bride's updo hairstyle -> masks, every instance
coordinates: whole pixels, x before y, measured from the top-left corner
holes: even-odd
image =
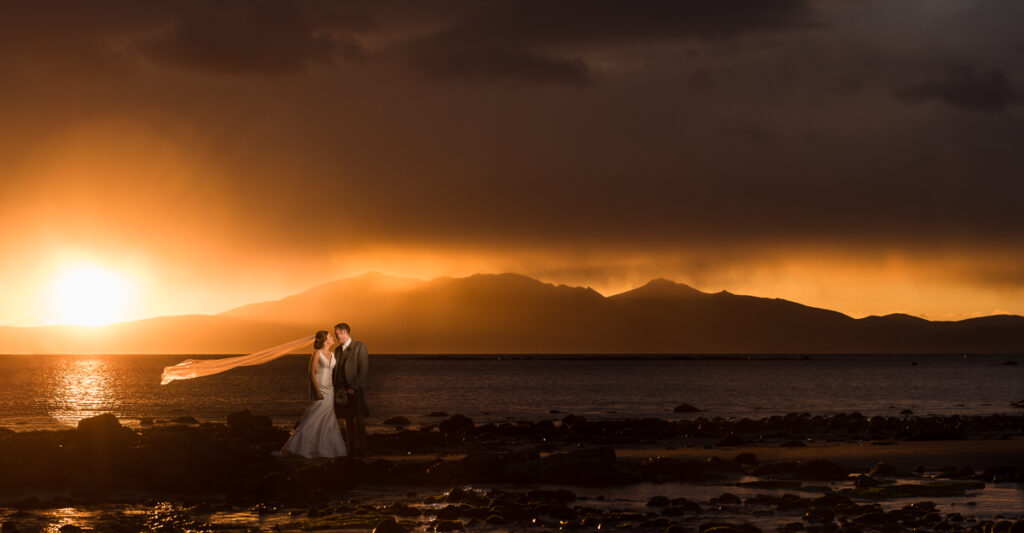
[[[316,331],[314,343],[313,345],[314,349],[319,350],[323,348],[325,344],[328,334],[328,332],[324,330]]]

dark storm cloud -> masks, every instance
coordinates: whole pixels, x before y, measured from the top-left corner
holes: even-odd
[[[0,218],[24,204],[25,190],[37,195],[40,214],[56,196],[62,207],[130,188],[129,198],[149,198],[162,149],[189,202],[160,200],[167,222],[139,229],[133,201],[105,200],[101,209],[51,231],[76,243],[158,241],[162,250],[190,249],[195,235],[209,235],[211,249],[245,249],[264,260],[304,254],[341,229],[354,246],[389,248],[402,264],[416,264],[403,250],[493,252],[494,257],[541,249],[544,261],[526,269],[568,282],[657,275],[668,257],[682,256],[670,268],[712,280],[717,270],[744,276],[743,263],[783,261],[781,254],[762,259],[759,250],[803,251],[826,245],[842,250],[902,250],[915,245],[984,265],[991,249],[1024,249],[1024,219],[1018,212],[1024,162],[1016,152],[1024,132],[1018,84],[1024,77],[1018,26],[1019,0],[979,0],[964,8],[951,2],[816,2],[758,0],[617,2],[603,0],[390,2],[229,2],[110,0],[71,2],[0,2],[0,176]],[[310,209],[318,191],[358,198],[341,216],[330,209]],[[1020,285],[1019,270],[1003,266],[977,280],[995,285]],[[44,242],[52,227],[34,221],[33,241]],[[945,71],[956,63],[999,68]],[[0,243],[19,250],[13,229]]]
[[[624,9],[621,2],[609,0],[525,1],[504,0],[491,2],[471,2],[463,5],[452,24],[437,32],[402,44],[398,48],[408,61],[421,72],[443,79],[483,80],[510,79],[581,84],[591,79],[591,68],[580,54],[580,49],[694,38],[713,40],[730,38],[751,32],[792,29],[812,25],[809,10],[804,0],[784,0],[768,2],[757,0],[725,0],[706,2],[694,0],[635,2]]]
[[[960,109],[976,112],[1001,113],[1009,107],[1021,101],[1021,95],[1004,71],[996,69],[981,71],[971,66],[962,66],[948,70],[942,77],[926,80],[906,86],[896,93],[901,100],[911,104],[933,101],[939,101]]]
[[[13,2],[0,4],[0,58],[7,51],[14,63],[27,63],[33,68],[58,65],[84,71],[99,68],[113,69],[138,66],[140,59],[155,65],[218,74],[246,74],[279,75],[299,73],[314,65],[333,66],[340,61],[359,58],[364,50],[354,33],[373,29],[375,22],[370,12],[354,4],[323,1],[290,2],[283,0],[231,0],[216,2],[189,0],[162,2],[107,0],[92,2],[41,0],[36,2]]]
[[[261,0],[190,4],[182,4],[172,29],[158,38],[141,46],[143,53],[155,62],[212,73],[281,75],[301,72],[314,65],[333,67],[340,60],[360,58],[364,48],[349,31],[364,30],[372,26],[372,19],[368,13],[359,10],[339,9],[336,4],[315,2],[289,2],[277,0]]]
[[[425,46],[413,45],[408,53],[411,64],[418,71],[430,77],[445,80],[517,80],[533,82],[554,82],[581,85],[591,81],[590,69],[583,60],[576,58],[562,58],[518,48],[497,46],[467,46],[463,43],[451,43],[435,42]]]
[[[86,52],[115,57],[127,63],[141,58],[155,65],[212,74],[248,74],[276,76],[301,73],[314,66],[333,67],[339,63],[364,57],[379,61],[393,57],[430,77],[451,80],[507,80],[584,84],[595,78],[585,56],[589,51],[637,43],[676,41],[684,39],[722,40],[760,31],[774,31],[808,27],[813,23],[806,0],[653,1],[628,4],[607,0],[450,2],[432,9],[408,2],[347,2],[274,0],[207,2],[125,2],[114,0],[86,3],[47,1],[3,6],[8,24],[0,20],[0,27],[20,45],[44,54],[58,51],[72,56],[71,62],[81,62]],[[57,34],[29,42],[40,35],[16,37],[27,21],[29,28],[49,25]],[[381,50],[367,50],[362,37],[383,38]]]

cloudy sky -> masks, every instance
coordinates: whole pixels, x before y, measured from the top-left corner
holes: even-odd
[[[859,316],[900,312],[947,320],[996,313],[1024,314],[1024,65],[1024,4],[1016,0],[801,1],[791,0],[649,1],[272,2],[126,2],[3,2],[0,8],[0,325],[59,319],[61,302],[53,284],[72,266],[95,265],[122,281],[116,318],[219,311],[372,270],[417,278],[510,271],[614,293],[662,276],[707,290],[782,297]]]

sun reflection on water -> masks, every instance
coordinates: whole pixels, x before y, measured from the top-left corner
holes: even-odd
[[[49,414],[60,424],[74,426],[81,419],[111,411],[114,406],[114,398],[110,364],[100,359],[74,359],[67,362],[59,372],[54,376],[48,408]]]

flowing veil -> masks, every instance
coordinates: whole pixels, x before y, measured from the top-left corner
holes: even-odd
[[[165,385],[175,380],[181,380],[216,374],[241,366],[251,366],[266,363],[312,343],[315,336],[308,336],[251,354],[226,358],[201,360],[189,359],[175,365],[163,368],[160,384]]]

